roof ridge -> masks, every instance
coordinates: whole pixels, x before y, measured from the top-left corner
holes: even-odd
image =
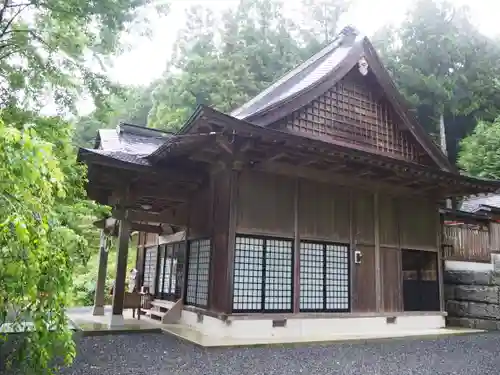
[[[152,128],[145,126],[138,125],[124,122],[120,122],[117,126],[116,128],[117,132],[123,131],[126,132],[138,135],[144,135],[144,133],[157,133],[161,136],[162,135],[173,135],[176,133],[160,129]]]
[[[331,52],[340,46],[345,37],[351,36],[353,34],[343,34],[341,31],[331,42],[318,52],[298,65],[294,68],[290,70],[269,86],[244,104],[231,112],[230,115],[237,118],[246,109],[266,97],[268,94],[281,86],[292,78],[302,73],[313,64],[324,58]],[[348,28],[344,28],[343,31]]]

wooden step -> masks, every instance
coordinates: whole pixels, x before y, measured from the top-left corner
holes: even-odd
[[[157,310],[151,309],[141,309],[141,313],[147,316],[154,316],[162,318],[166,313],[167,312],[162,312]]]
[[[170,302],[165,301],[161,300],[154,300],[150,302],[152,306],[159,307],[157,308],[167,309],[167,310],[171,308],[173,304]]]

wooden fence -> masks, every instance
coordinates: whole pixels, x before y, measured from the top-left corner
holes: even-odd
[[[498,227],[491,227],[497,232],[495,236],[490,236],[490,226],[484,223],[445,223],[443,226],[443,239],[442,243],[444,251],[444,257],[448,260],[453,260],[479,262],[491,262],[491,251],[497,247],[498,243]],[[491,238],[496,244],[490,243]]]

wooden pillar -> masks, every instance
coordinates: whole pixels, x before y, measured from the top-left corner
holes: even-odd
[[[437,207],[437,237],[437,256],[438,288],[440,308],[440,311],[445,312],[444,287],[444,260],[442,256],[443,251],[442,242],[442,237],[443,223],[441,215],[439,211],[439,207]]]
[[[293,313],[300,313],[300,244],[299,221],[299,206],[300,180],[298,177],[295,181],[294,202],[294,250],[293,287]]]
[[[228,297],[225,311],[226,310],[228,313],[232,312],[234,270],[234,260],[236,237],[237,215],[237,197],[239,176],[240,172],[238,168],[233,168],[230,172],[230,188],[229,209],[227,249],[227,276],[226,280]]]
[[[119,227],[117,251],[117,258],[116,269],[115,284],[112,303],[112,316],[110,325],[123,325],[123,318],[124,296],[126,289],[127,266],[128,254],[129,238],[131,225],[127,218],[128,216],[126,212],[125,213],[124,218],[120,220]]]
[[[191,201],[189,201],[187,205],[188,214],[186,226],[185,230],[184,247],[184,254],[183,273],[183,277],[180,296],[184,304],[186,303],[187,284],[188,280],[188,258],[189,254],[188,250],[189,244],[190,226],[191,206]]]
[[[375,283],[376,305],[376,311],[378,312],[382,311],[382,277],[381,270],[380,237],[380,215],[379,194],[378,190],[374,195],[374,231],[375,253]]]
[[[350,255],[350,276],[349,274],[350,292],[349,301],[350,311],[353,312],[356,305],[357,300],[357,296],[354,288],[356,280],[355,275],[360,265],[355,263],[355,255],[356,251],[358,251],[357,247],[355,231],[356,226],[355,209],[354,203],[355,195],[351,188],[349,191],[349,233]]]
[[[107,272],[108,256],[108,247],[107,238],[103,228],[101,231],[100,241],[99,258],[97,281],[96,284],[94,304],[93,313],[94,316],[100,316],[104,315],[105,289],[106,276]]]

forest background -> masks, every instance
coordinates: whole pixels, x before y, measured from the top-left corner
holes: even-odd
[[[119,85],[107,74],[106,66],[125,49],[124,35],[138,34],[148,37],[149,16],[166,17],[171,7],[169,3],[149,0],[0,0],[0,268],[0,280],[6,287],[0,290],[0,326],[5,321],[12,306],[32,310],[39,329],[27,347],[32,354],[24,364],[26,369],[45,368],[58,344],[70,361],[74,353],[68,330],[62,329],[50,334],[46,323],[65,328],[64,309],[70,305],[92,305],[97,274],[99,232],[91,223],[107,214],[107,209],[85,199],[85,167],[75,161],[78,146],[92,147],[98,129],[115,127],[123,122],[176,132],[199,103],[227,112],[239,106],[298,64],[313,55],[334,39],[356,0],[296,0],[298,12],[293,16],[284,10],[285,4],[279,0],[235,0],[232,7],[219,11],[200,3],[186,10],[185,24],[177,32],[163,74],[144,85]],[[369,36],[398,87],[427,131],[438,144],[445,129],[448,157],[468,174],[500,180],[500,38],[483,34],[472,20],[468,9],[441,0],[415,0],[403,19],[396,25],[385,25]],[[83,97],[91,100],[91,110],[82,116],[79,106]],[[110,284],[115,268],[115,257],[111,249],[108,278]],[[135,260],[135,246],[131,245],[130,268]],[[47,111],[47,97],[53,110]]]

